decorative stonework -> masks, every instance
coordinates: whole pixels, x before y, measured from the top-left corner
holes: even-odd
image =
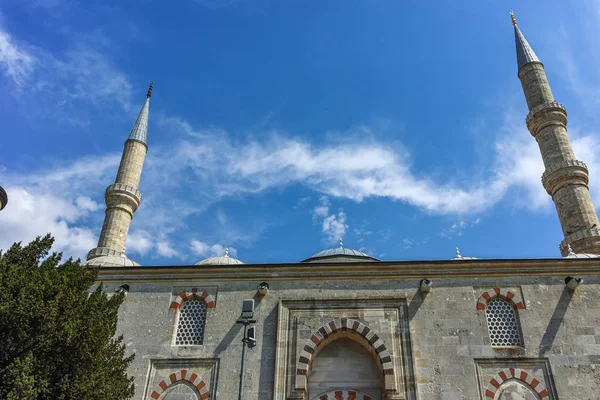
[[[523,370],[516,368],[505,368],[490,380],[489,384],[485,391],[485,400],[489,399],[493,400],[498,390],[504,382],[512,379],[520,381],[529,386],[542,400],[550,398],[549,393],[544,384],[529,373]]]
[[[546,358],[519,358],[484,358],[474,359],[480,396],[481,400],[492,400],[512,398],[511,394],[515,394],[515,388],[520,386],[532,395],[518,398],[545,400],[557,400],[558,396],[555,386],[550,361]],[[576,396],[565,396],[569,398],[584,398]],[[520,390],[518,393],[525,394]]]
[[[544,103],[532,108],[526,118],[526,124],[531,133],[535,137],[541,129],[548,124],[555,123],[559,123],[566,126],[567,122],[567,113],[565,107],[559,103],[554,101],[552,102]]]
[[[358,392],[354,390],[337,390],[321,394],[316,396],[313,400],[375,400],[371,396]]]
[[[207,308],[211,309],[215,307],[215,301],[214,297],[205,290],[196,288],[192,288],[191,290],[185,291],[180,292],[178,296],[171,302],[170,308],[176,309],[180,308],[183,302],[189,298],[196,298],[201,300],[205,303]]]
[[[359,335],[367,341],[377,355],[384,375],[393,375],[394,371],[390,353],[382,339],[368,326],[356,320],[347,318],[338,318],[326,323],[313,333],[309,340],[307,340],[300,355],[296,371],[299,381],[302,376],[307,376],[311,360],[319,347],[324,340],[340,331],[348,331]]]
[[[373,365],[381,379],[380,386],[382,397],[388,400],[416,400],[416,386],[408,316],[408,306],[406,298],[391,297],[371,299],[352,298],[287,300],[280,302],[278,317],[277,349],[275,357],[275,389],[274,400],[313,400],[316,394],[339,390],[341,387],[321,387],[317,391],[312,380],[311,363],[338,340],[350,339],[367,351],[374,361]],[[375,392],[362,391],[377,399]]]
[[[201,379],[197,373],[183,369],[181,371],[170,374],[168,378],[162,380],[158,385],[158,386],[151,394],[151,399],[159,399],[163,393],[172,386],[183,381],[187,382],[197,390],[202,400],[210,399],[210,395],[206,383]]]
[[[487,309],[487,305],[490,300],[496,297],[500,297],[506,300],[513,305],[516,309],[521,310],[526,308],[524,303],[521,297],[515,292],[511,290],[503,289],[496,287],[481,294],[478,300],[477,305],[477,310],[481,310],[485,311]]]

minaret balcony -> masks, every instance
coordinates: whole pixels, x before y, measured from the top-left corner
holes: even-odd
[[[531,110],[526,118],[526,124],[531,134],[535,137],[545,125],[560,123],[565,126],[567,125],[567,113],[565,107],[561,104],[557,102],[548,102],[535,107]]]
[[[121,183],[116,183],[108,186],[105,192],[106,205],[111,206],[125,205],[131,208],[131,212],[134,212],[140,205],[142,198],[141,192],[137,188]]]
[[[548,194],[552,195],[565,184],[578,184],[587,185],[589,180],[588,169],[584,162],[577,160],[569,160],[550,165],[542,175],[541,179],[542,183]]]

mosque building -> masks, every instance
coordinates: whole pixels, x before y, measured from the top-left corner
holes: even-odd
[[[539,146],[545,169],[541,182],[555,204],[565,239],[559,245],[561,257],[540,259],[481,259],[457,255],[454,259],[427,261],[381,260],[340,244],[297,263],[246,264],[226,253],[191,265],[142,266],[125,255],[124,248],[131,220],[142,199],[138,186],[148,146],[148,121],[152,85],[125,146],[115,182],[106,188],[106,215],[97,247],[89,251],[87,265],[99,267],[99,278],[108,292],[123,291],[128,293],[119,311],[118,332],[124,336],[127,352],[136,355],[128,373],[135,377],[135,400],[269,400],[431,400],[435,399],[500,400],[600,399],[600,225],[588,188],[588,168],[576,158],[567,135],[567,109],[555,100],[542,65],[512,16],[516,43],[518,74],[528,106],[527,127]]]

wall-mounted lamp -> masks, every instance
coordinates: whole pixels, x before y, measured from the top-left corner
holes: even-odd
[[[422,293],[426,293],[430,292],[433,283],[432,280],[427,279],[423,278],[425,279],[421,279],[420,283],[419,288]]]
[[[124,284],[117,288],[115,289],[115,293],[120,294],[124,294],[125,296],[128,294],[130,287],[128,284]]]
[[[267,282],[261,282],[259,285],[258,290],[260,294],[264,296],[264,295],[268,294],[269,290],[269,286]]]
[[[565,278],[565,283],[566,287],[570,290],[575,290],[577,286],[579,286],[582,282],[583,284],[583,279],[578,277],[573,277],[569,276]]]
[[[243,301],[241,318],[245,320],[249,320],[253,318],[255,304],[254,299],[245,299]]]

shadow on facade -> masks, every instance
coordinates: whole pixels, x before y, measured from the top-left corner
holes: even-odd
[[[278,307],[274,307],[270,313],[265,318],[262,326],[261,345],[260,343],[261,349],[258,393],[260,399],[267,399],[272,398],[274,387],[274,378],[275,358],[277,334],[277,319]]]
[[[418,288],[413,296],[408,306],[408,318],[410,322],[416,314],[418,310],[423,302],[427,294],[422,293]]]
[[[547,351],[551,348],[562,323],[574,292],[565,287],[554,311],[540,343],[539,352],[539,356],[543,357]]]

